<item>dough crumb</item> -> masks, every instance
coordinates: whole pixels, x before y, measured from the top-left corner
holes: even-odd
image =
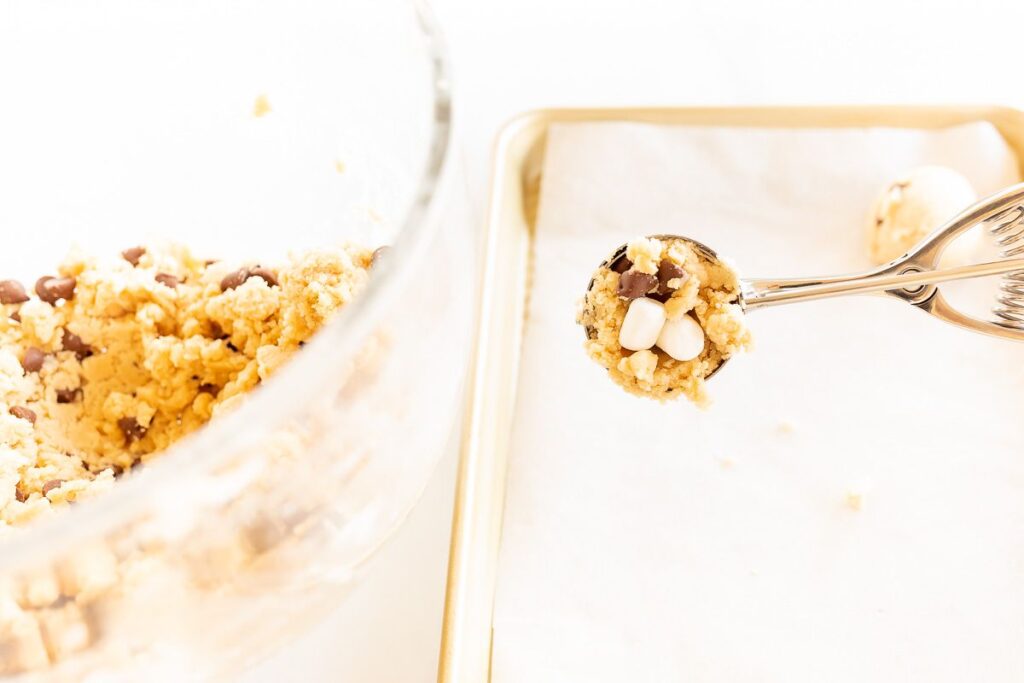
[[[255,118],[260,118],[270,113],[272,110],[268,97],[264,94],[260,94],[254,101],[252,113]]]

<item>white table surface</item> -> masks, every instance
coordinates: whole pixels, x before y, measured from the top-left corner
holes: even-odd
[[[677,0],[434,0],[434,7],[446,33],[455,67],[456,109],[469,196],[478,221],[486,201],[491,141],[500,124],[518,112],[541,106],[868,103],[1023,103],[1024,87],[1015,76],[1021,60],[1015,32],[1024,16],[1024,5],[1013,0],[937,1],[925,4],[908,0],[732,2]],[[251,683],[282,680],[379,682],[430,682],[435,676],[454,471],[454,447],[410,521],[372,565],[370,576],[326,623],[246,677]]]

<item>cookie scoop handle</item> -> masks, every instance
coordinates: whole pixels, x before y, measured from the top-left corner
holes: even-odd
[[[900,272],[893,272],[889,266],[877,271],[849,275],[818,278],[744,280],[742,288],[742,303],[746,311],[762,307],[847,295],[901,291],[912,294],[921,290],[926,286],[950,281],[1005,274],[1024,269],[1024,258],[1017,258],[936,270],[918,270],[908,266]]]

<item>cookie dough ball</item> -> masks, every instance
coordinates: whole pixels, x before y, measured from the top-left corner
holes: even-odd
[[[879,266],[903,255],[934,230],[976,201],[978,196],[970,183],[961,173],[942,166],[923,166],[912,170],[886,187],[876,201],[868,221],[868,247],[871,260]],[[942,261],[949,265],[968,262],[981,236],[980,230],[971,230],[948,247]]]
[[[731,267],[681,238],[641,238],[628,243],[627,248],[599,267],[585,296],[578,321],[586,330],[588,355],[608,370],[610,377],[630,393],[662,401],[684,396],[702,406],[708,402],[704,382],[728,357],[750,346],[751,339],[739,301],[740,291],[739,279]]]

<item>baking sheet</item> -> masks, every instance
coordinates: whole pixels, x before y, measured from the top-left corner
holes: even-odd
[[[993,129],[981,124],[936,132],[896,130],[776,130],[654,127],[627,124],[575,124],[550,128],[536,241],[534,282],[524,346],[494,624],[493,680],[846,680],[897,676],[952,680],[1021,670],[1024,548],[1016,531],[1024,520],[1022,434],[1016,423],[1023,348],[954,329],[894,301],[871,298],[818,302],[754,313],[757,352],[734,360],[711,384],[717,404],[705,414],[684,404],[657,405],[622,395],[581,352],[582,333],[573,323],[574,306],[591,270],[614,246],[638,233],[683,232],[735,257],[746,275],[793,275],[852,270],[865,265],[862,222],[874,193],[894,176],[919,163],[944,163],[965,172],[983,193],[1017,180],[1015,160]]]

